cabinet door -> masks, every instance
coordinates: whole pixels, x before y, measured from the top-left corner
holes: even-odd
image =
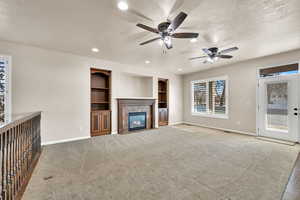
[[[168,109],[166,108],[160,108],[159,111],[159,124],[160,126],[167,125],[168,125]]]
[[[91,119],[92,117],[91,123],[92,121],[91,125],[91,129],[92,135],[97,135],[97,133],[99,133],[101,129],[100,116],[101,118],[100,114],[101,113],[97,111],[93,111],[91,114]]]
[[[106,134],[110,133],[111,129],[110,124],[111,124],[110,119],[110,111],[102,111],[101,114],[101,132],[105,134]]]
[[[163,114],[162,109],[157,110],[159,111],[159,122],[161,122],[163,117]]]

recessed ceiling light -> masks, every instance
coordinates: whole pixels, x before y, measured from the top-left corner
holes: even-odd
[[[146,64],[150,64],[150,61],[148,60],[145,61]]]
[[[91,51],[96,53],[100,51],[99,50],[98,48],[92,48]]]
[[[198,41],[196,40],[198,39],[194,38],[189,41],[192,43],[194,43]]]
[[[128,6],[127,2],[123,1],[120,1],[118,4],[118,8],[123,11],[124,11],[128,10],[129,6]]]
[[[180,71],[180,72],[184,70],[180,68],[177,70]]]

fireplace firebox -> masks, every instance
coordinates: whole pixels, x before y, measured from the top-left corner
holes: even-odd
[[[129,113],[128,114],[128,131],[133,131],[137,130],[146,129],[147,127],[147,113],[145,112],[131,112]]]

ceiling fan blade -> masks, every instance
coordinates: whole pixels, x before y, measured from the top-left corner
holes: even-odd
[[[212,55],[212,53],[209,49],[205,48],[201,50],[203,50],[207,55]]]
[[[189,60],[201,59],[202,58],[207,58],[207,56],[199,56],[201,57],[197,57],[189,58]]]
[[[140,45],[144,45],[155,41],[160,39],[162,38],[158,37],[144,42],[142,43],[140,43]]]
[[[234,56],[228,55],[217,55],[217,57],[225,59],[230,59]]]
[[[159,31],[157,29],[147,26],[143,24],[139,24],[141,23],[137,24],[137,26],[148,31],[155,33],[159,33]]]
[[[238,50],[238,47],[233,47],[228,49],[222,50],[218,53],[223,54],[229,53],[229,52]]]
[[[169,29],[173,30],[173,31],[177,29],[183,22],[187,16],[187,14],[183,12],[180,12],[171,23],[169,27]]]
[[[197,33],[175,33],[171,35],[173,36],[171,37],[176,38],[196,38],[200,35]]]

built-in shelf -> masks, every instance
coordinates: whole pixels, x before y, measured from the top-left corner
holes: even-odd
[[[93,101],[92,104],[109,104],[109,102],[107,101]]]
[[[110,134],[111,132],[111,91],[110,93],[111,87],[111,72],[106,70],[92,69],[91,70],[91,136],[97,136],[101,135]]]
[[[110,88],[96,87],[91,87],[91,89],[98,90],[109,90]]]
[[[166,79],[159,79],[158,84],[158,102],[159,120],[159,126],[168,125],[168,80]]]

